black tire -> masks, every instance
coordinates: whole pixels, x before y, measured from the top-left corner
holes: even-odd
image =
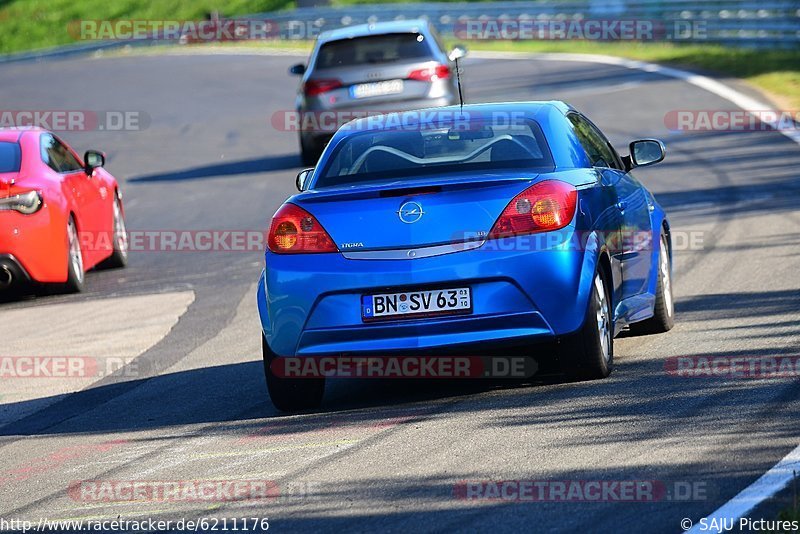
[[[635,335],[657,334],[669,331],[674,325],[674,305],[671,278],[671,259],[669,255],[669,244],[667,235],[663,230],[660,239],[658,274],[656,297],[653,317],[631,325],[630,332]]]
[[[275,375],[271,367],[272,363],[278,356],[272,352],[262,334],[262,350],[267,388],[270,398],[277,409],[286,412],[292,412],[320,408],[324,392],[325,378],[282,378]]]
[[[79,236],[74,218],[71,214],[68,220],[67,231],[68,252],[67,257],[67,280],[63,285],[64,292],[71,293],[82,292],[85,288],[85,273],[83,267],[83,263]]]
[[[98,268],[105,269],[122,268],[126,266],[128,262],[128,242],[124,218],[119,197],[115,195],[113,210],[113,219],[112,228],[113,234],[112,238],[113,248],[112,254],[99,265]]]
[[[307,167],[314,167],[316,164],[322,152],[321,148],[312,142],[307,143],[301,134],[300,139],[300,149],[301,153],[300,156],[303,165]]]
[[[558,346],[558,356],[562,372],[571,378],[579,380],[588,380],[604,378],[610,374],[613,368],[613,324],[609,293],[609,287],[602,272],[598,271],[595,275],[592,285],[592,289],[583,326],[576,333],[560,338]]]

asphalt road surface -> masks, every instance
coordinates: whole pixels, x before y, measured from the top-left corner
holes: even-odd
[[[616,371],[606,380],[585,383],[483,384],[438,381],[338,380],[329,385],[322,412],[282,417],[267,398],[261,361],[254,287],[263,263],[262,252],[210,252],[132,251],[128,269],[90,273],[85,294],[29,298],[0,304],[1,356],[82,356],[110,364],[91,376],[0,379],[0,517],[11,519],[268,518],[271,531],[521,529],[542,531],[679,532],[681,518],[699,519],[730,499],[799,444],[800,386],[797,379],[686,378],[667,373],[667,359],[680,356],[798,356],[800,337],[800,147],[776,132],[669,132],[663,118],[672,109],[736,109],[731,103],[685,82],[655,74],[595,63],[472,57],[464,65],[468,101],[564,99],[583,111],[610,135],[622,153],[630,139],[657,136],[666,142],[669,157],[663,164],[637,172],[667,210],[676,236],[675,267],[676,327],[665,335],[616,339]],[[264,230],[275,209],[294,189],[294,176],[300,168],[295,134],[274,128],[272,115],[292,109],[297,80],[285,72],[299,58],[288,56],[181,55],[75,59],[0,65],[3,108],[137,111],[148,119],[142,131],[64,132],[63,137],[79,150],[98,148],[108,152],[107,168],[122,181],[129,231]],[[465,499],[458,489],[462,481],[561,481],[654,482],[659,497],[635,502],[608,494],[597,500],[519,502],[506,499]],[[269,499],[129,498],[103,490],[133,481],[207,481],[273,481]]]

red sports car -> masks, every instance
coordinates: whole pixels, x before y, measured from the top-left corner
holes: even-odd
[[[121,194],[116,179],[102,168],[105,162],[104,153],[89,149],[82,158],[53,133],[42,130],[0,129],[0,291],[23,281],[61,285],[65,291],[76,292],[84,288],[84,272],[94,267],[122,267],[127,263],[128,245]]]

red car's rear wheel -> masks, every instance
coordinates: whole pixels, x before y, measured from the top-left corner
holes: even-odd
[[[99,268],[121,268],[127,265],[129,248],[127,232],[119,196],[115,196],[113,207],[112,236],[113,250],[111,256],[102,262]]]
[[[79,236],[74,218],[70,216],[68,221],[67,230],[68,246],[67,269],[67,280],[64,287],[67,292],[82,292],[85,286],[85,274]]]

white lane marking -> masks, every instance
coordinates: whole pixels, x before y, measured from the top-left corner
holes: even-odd
[[[706,517],[706,524],[711,524],[712,520],[716,520],[718,524],[722,524],[722,520],[726,519],[735,521],[743,517],[750,512],[761,502],[773,496],[788,486],[794,476],[795,471],[800,473],[800,446],[798,446],[767,472],[721,507]],[[702,530],[699,520],[688,532],[692,533],[708,531],[710,529]]]
[[[498,59],[511,59],[523,57],[555,61],[568,61],[601,63],[625,67],[631,69],[654,73],[684,81],[727,100],[745,111],[775,111],[772,106],[748,96],[712,78],[694,73],[657,64],[604,55],[551,53],[546,54],[506,53],[484,53],[479,51],[472,54],[476,57],[482,57]],[[732,518],[739,519],[752,510],[760,503],[784,489],[791,481],[794,475],[793,470],[800,472],[800,446],[798,446],[769,471],[712,514],[707,518]],[[789,130],[774,128],[780,133],[800,146],[800,129]],[[689,532],[701,532],[696,524]]]
[[[608,64],[658,74],[672,78],[679,79],[716,95],[732,103],[745,111],[753,112],[776,111],[772,106],[744,94],[710,77],[674,68],[652,63],[605,55],[556,53],[541,54],[517,52],[486,52],[476,51],[471,54],[480,58],[505,59],[513,59],[526,58],[554,61],[563,61],[586,62]],[[764,121],[784,136],[800,145],[800,129],[780,129],[776,121]],[[758,117],[763,119],[762,114]]]

